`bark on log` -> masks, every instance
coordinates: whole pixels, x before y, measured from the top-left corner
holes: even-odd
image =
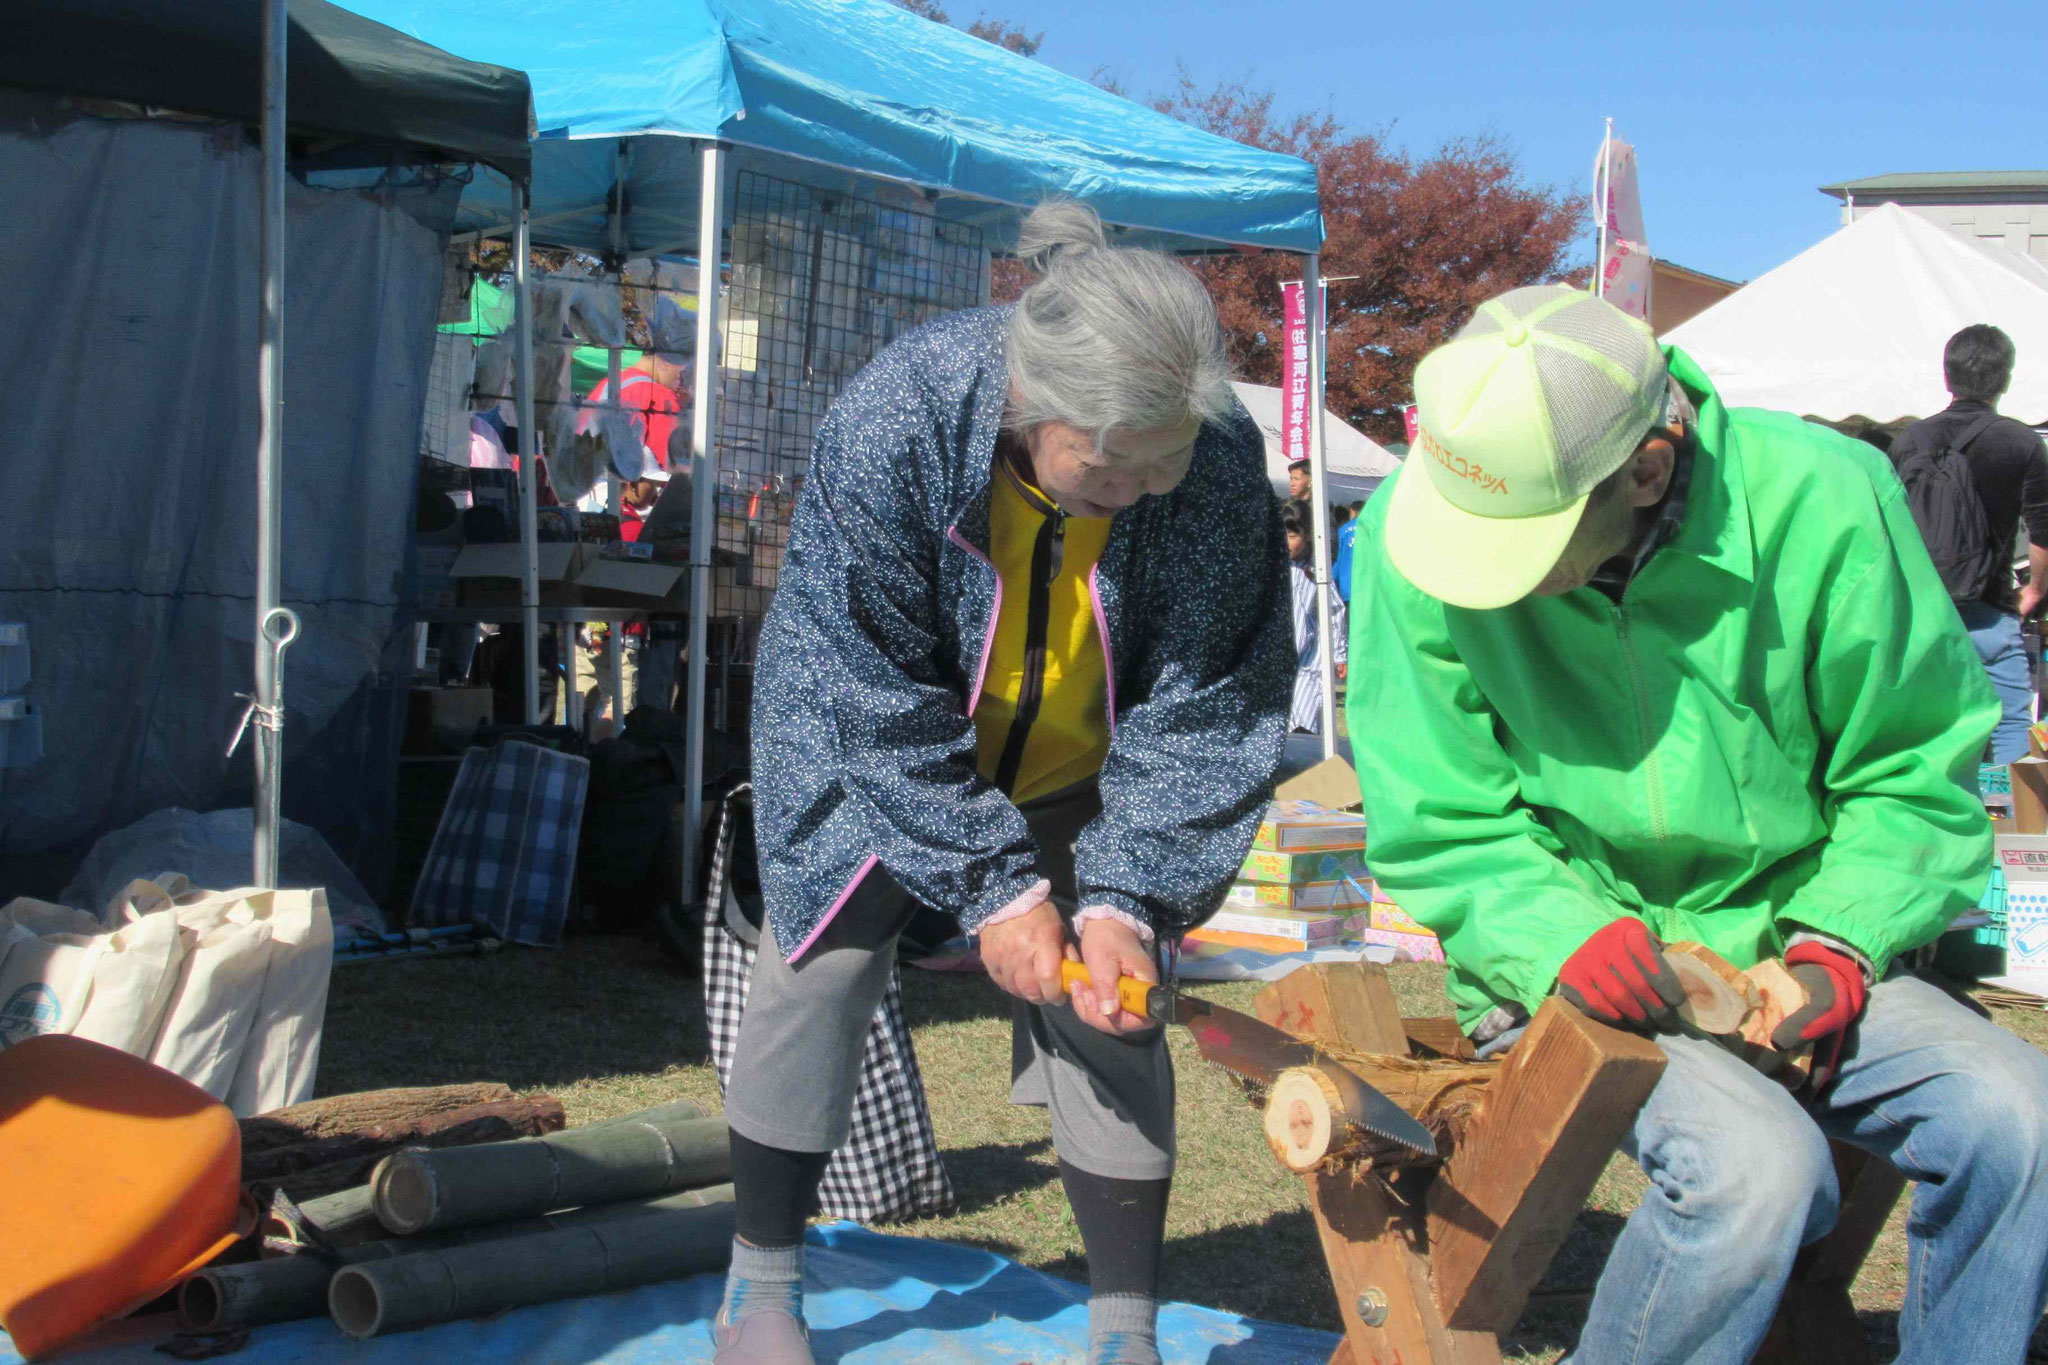
[[[275,1182],[323,1167],[352,1162],[372,1167],[377,1159],[406,1145],[445,1147],[541,1135],[562,1130],[567,1120],[561,1101],[551,1096],[538,1095],[487,1102],[388,1122],[244,1154],[241,1173],[244,1182]]]
[[[436,1117],[454,1120],[450,1126],[405,1137],[365,1144],[353,1155],[318,1166],[271,1176],[252,1176],[245,1165],[244,1180],[259,1180],[301,1202],[368,1183],[378,1163],[393,1152],[408,1147],[437,1150],[537,1137],[561,1131],[565,1120],[559,1101],[546,1096],[475,1107],[484,1112],[462,1111]]]
[[[379,1125],[405,1122],[456,1109],[513,1099],[512,1089],[501,1083],[474,1083],[441,1086],[395,1088],[330,1096],[243,1119],[240,1124],[243,1154],[320,1138],[346,1134]]]
[[[339,1327],[356,1339],[563,1298],[605,1292],[724,1267],[734,1231],[733,1207],[729,1203],[622,1215],[522,1236],[497,1238],[466,1246],[347,1266],[336,1274],[329,1288],[329,1307]]]
[[[543,1137],[434,1152],[400,1152],[380,1163],[372,1183],[378,1218],[393,1233],[401,1234],[481,1224],[566,1208],[611,1202],[722,1181],[730,1177],[730,1135],[722,1118],[653,1122],[630,1118]]]

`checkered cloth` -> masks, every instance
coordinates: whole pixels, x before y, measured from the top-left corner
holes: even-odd
[[[589,760],[512,740],[492,749],[471,748],[465,755],[414,893],[408,924],[414,928],[474,924],[507,941],[548,947],[559,943],[570,904],[589,773]]]
[[[866,1037],[848,1141],[831,1155],[820,1184],[821,1215],[874,1223],[938,1215],[953,1210],[955,1196],[936,1143],[897,976],[892,969],[891,981]],[[731,926],[744,923],[723,872],[730,865],[731,812],[727,804],[713,848],[709,902],[724,912],[706,915],[704,966],[705,1007],[712,1054],[722,1095],[728,1084],[751,974],[759,950]]]

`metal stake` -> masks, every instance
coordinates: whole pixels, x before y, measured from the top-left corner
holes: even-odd
[[[283,401],[282,376],[285,205],[285,134],[287,13],[285,0],[264,0],[262,23],[263,54],[261,147],[262,157],[259,203],[260,305],[258,393],[259,415],[256,461],[257,513],[255,597],[254,692],[251,709],[265,717],[275,714],[279,694],[278,656],[266,634],[281,597],[281,466]],[[275,888],[278,874],[278,812],[281,807],[281,732],[273,725],[261,724],[254,743],[253,884],[260,888]]]

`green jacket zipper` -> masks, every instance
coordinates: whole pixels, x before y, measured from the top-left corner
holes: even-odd
[[[1060,572],[1063,559],[1065,515],[1055,507],[1047,511],[1034,543],[1027,610],[1025,659],[1016,708],[994,778],[997,786],[1008,795],[1013,792],[1029,734],[1043,701],[1051,587]]]
[[[1627,665],[1643,757],[1647,804],[1653,838],[1660,842],[1669,837],[1668,814],[1660,764],[1651,737],[1652,722],[1647,686],[1638,656],[1635,651],[1625,601],[1614,605],[1619,640]]]

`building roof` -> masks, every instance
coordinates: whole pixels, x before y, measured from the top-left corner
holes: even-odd
[[[1740,288],[1743,282],[1713,275],[1706,272],[1691,268],[1663,258],[1653,258],[1653,269],[1687,277],[1711,285],[1725,286],[1731,289]]]
[[[2048,170],[2007,170],[2002,171],[1890,173],[1818,187],[1821,192],[1842,200],[1851,195],[1914,193],[1937,193],[1947,191],[1975,192],[2021,190],[2048,190]]]

